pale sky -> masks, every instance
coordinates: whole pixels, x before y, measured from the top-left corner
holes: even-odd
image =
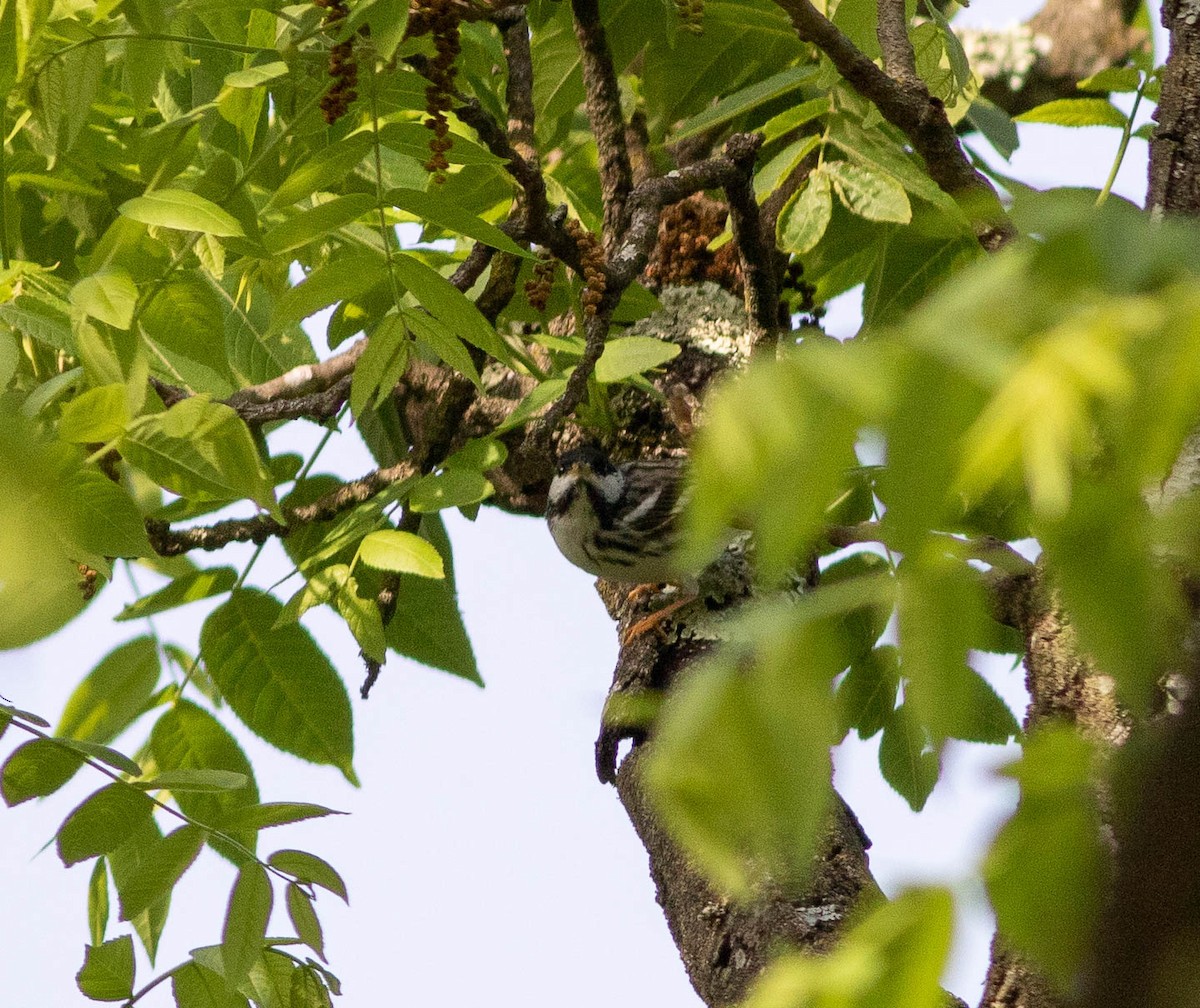
[[[342,873],[350,890],[351,908],[324,893],[318,902],[331,967],[344,981],[344,1005],[407,1003],[449,1008],[475,1004],[607,1008],[614,1004],[691,1008],[698,1006],[656,903],[644,853],[612,789],[595,781],[591,749],[616,653],[613,630],[587,576],[558,556],[541,520],[513,518],[484,508],[475,524],[450,514],[462,607],[487,689],[391,656],[369,702],[357,699],[362,666],[345,625],[322,610],[304,618],[346,679],[353,701],[360,791],[349,787],[336,770],[304,764],[253,739],[226,709],[220,717],[237,733],[256,768],[263,801],[310,800],[352,814],[264,831],[259,851],[298,846],[325,857]],[[937,881],[957,887],[961,926],[946,984],[972,1004],[977,1003],[992,928],[981,896],[963,884],[1015,797],[989,770],[1015,753],[958,743],[948,752],[943,780],[917,816],[878,777],[875,742],[846,744],[837,752],[837,783],[874,841],[870,863],[889,895],[914,882]],[[64,870],[48,841],[69,810],[103,782],[85,768],[67,789],[45,801],[0,810],[0,975],[9,1005],[89,1005],[73,984],[86,940],[85,893],[92,862]],[[72,687],[113,645],[142,633],[142,624],[113,624],[110,619],[132,596],[124,574],[80,618],[47,642],[0,656],[0,695],[55,722]],[[1022,147],[1006,171],[1032,184],[1102,184],[1118,139],[1115,130],[1022,126]],[[189,948],[218,941],[233,871],[207,849],[182,881],[159,952],[159,971],[186,959]],[[193,649],[201,621],[214,603],[199,603],[155,619],[162,638]],[[373,467],[351,433],[333,441],[316,470],[356,477]],[[1116,189],[1139,203],[1144,199],[1146,143],[1134,140]],[[1019,716],[1025,711],[1021,670],[994,662],[983,671]],[[1004,23],[1026,16],[1035,4],[974,0],[970,23]],[[250,581],[265,587],[288,570],[272,544]],[[857,305],[849,297],[830,314],[830,329],[845,336],[857,327]],[[116,743],[131,752],[149,729],[141,722]],[[250,552],[241,546],[221,553],[219,562],[241,566]],[[165,986],[139,1003],[149,1007],[173,1003]],[[291,933],[285,914],[277,908],[270,934]],[[12,728],[0,744],[0,759],[22,739]],[[156,976],[139,957],[137,988]],[[162,583],[145,572],[137,574],[143,593]]]

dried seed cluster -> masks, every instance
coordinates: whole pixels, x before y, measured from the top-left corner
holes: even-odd
[[[451,0],[413,0],[407,34],[411,37],[428,33],[432,36],[435,52],[433,60],[426,63],[422,71],[429,84],[426,90],[426,110],[429,117],[424,125],[435,134],[430,141],[431,158],[425,163],[426,170],[435,173],[435,181],[441,184],[445,179],[445,170],[450,166],[446,154],[452,145],[446,113],[451,107],[453,82],[456,72],[455,62],[461,49],[459,33],[459,17]]]
[[[524,291],[531,305],[539,312],[545,312],[550,297],[557,260],[549,250],[543,248],[539,250],[537,259],[533,267],[533,276],[524,284]]]
[[[606,275],[604,254],[597,238],[577,220],[570,217],[564,225],[569,235],[574,241],[580,254],[584,283],[584,290],[581,296],[581,300],[585,314],[590,317],[595,315],[604,296],[606,285]]]
[[[724,230],[728,209],[722,204],[700,192],[665,209],[660,220],[657,243],[643,275],[645,283],[655,290],[674,285],[692,284],[711,279],[727,287],[729,278],[721,268],[719,277],[713,275],[716,258],[707,248],[711,241]],[[720,251],[733,246],[728,242]]]
[[[349,38],[334,45],[330,50],[328,72],[331,82],[329,89],[320,101],[320,107],[326,122],[332,125],[348,111],[350,105],[357,97],[356,87],[358,75],[358,68],[353,46],[353,40]],[[349,10],[346,0],[313,0],[314,5],[324,10],[323,23],[326,30],[333,31],[348,14]]]

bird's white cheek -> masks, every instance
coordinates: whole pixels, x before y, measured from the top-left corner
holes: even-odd
[[[590,573],[599,574],[594,563],[584,550],[584,543],[588,537],[593,523],[590,515],[585,496],[581,493],[568,510],[553,521],[550,526],[552,535],[559,549],[572,564]]]

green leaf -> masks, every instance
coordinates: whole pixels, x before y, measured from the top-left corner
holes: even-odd
[[[816,66],[809,65],[789,68],[763,80],[743,88],[722,98],[713,106],[687,120],[672,132],[673,139],[677,141],[731,120],[749,111],[796,91],[816,74]]]
[[[420,530],[422,536],[435,545],[441,557],[445,578],[435,579],[409,574],[397,575],[395,614],[385,628],[386,639],[393,650],[414,660],[482,685],[475,656],[457,604],[451,544],[439,515],[435,512],[422,515]]]
[[[59,739],[58,743],[124,773],[134,776],[141,776],[142,770],[138,764],[122,753],[107,746],[85,740]]]
[[[118,208],[121,215],[145,224],[187,231],[197,231],[219,237],[243,237],[245,233],[237,219],[213,202],[192,192],[178,189],[161,189],[126,201]]]
[[[220,974],[193,961],[173,970],[171,976],[172,992],[177,1008],[247,1008],[248,1002],[244,996],[228,987]]]
[[[333,595],[334,606],[351,631],[365,658],[381,663],[386,660],[386,642],[382,617],[377,600],[377,593],[367,593],[362,590],[356,578],[348,572],[343,587]]]
[[[84,277],[75,284],[69,295],[71,304],[98,320],[122,330],[130,328],[138,297],[138,288],[129,273],[121,269],[107,269]]]
[[[356,418],[369,408],[379,406],[392,391],[407,367],[411,343],[407,329],[399,315],[389,312],[371,334],[366,346],[354,369],[349,402],[352,413]]]
[[[143,877],[141,868],[144,860],[150,860],[163,839],[161,831],[151,816],[141,820],[129,833],[123,842],[107,856],[112,878],[120,900],[122,891],[129,887],[139,885]],[[172,893],[168,889],[155,904],[133,916],[130,922],[141,941],[152,964],[155,957],[158,943],[165,925]]]
[[[835,730],[829,681],[846,665],[840,623],[846,605],[862,602],[856,586],[836,586],[817,598],[759,608],[729,630],[729,641],[718,656],[693,669],[680,687],[669,696],[657,721],[654,746],[643,769],[647,786],[670,831],[722,891],[745,895],[767,876],[786,890],[801,886],[811,869],[811,856],[830,801],[829,749]]]
[[[910,203],[902,185],[891,176],[844,160],[824,163],[823,169],[830,179],[843,205],[851,212],[870,220],[906,224],[911,220],[912,214]]]
[[[226,74],[224,82],[227,87],[238,88],[249,88],[258,86],[287,74],[288,70],[287,64],[281,61],[274,61]]]
[[[371,137],[359,134],[348,137],[317,152],[293,171],[276,189],[264,209],[268,210],[291,205],[316,191],[332,188],[335,183],[341,186],[371,149]]]
[[[1007,112],[986,98],[976,97],[966,114],[967,121],[984,136],[1005,159],[1009,160],[1019,146],[1019,135],[1014,122]]]
[[[90,938],[93,945],[99,945],[103,943],[107,927],[110,909],[107,865],[105,857],[101,857],[97,860],[89,881],[88,892],[88,905],[87,912]]]
[[[908,705],[904,703],[891,712],[885,719],[879,753],[879,765],[884,778],[908,803],[914,811],[920,811],[937,782],[939,771],[937,756],[924,729],[916,722]]]
[[[352,715],[345,687],[330,663],[305,630],[296,623],[274,627],[282,607],[276,599],[255,590],[239,589],[206,619],[200,636],[201,652],[211,676],[240,719],[254,732],[276,747],[312,762],[337,766],[351,783],[358,784],[352,765],[353,748]]]
[[[135,971],[132,937],[127,934],[102,944],[86,946],[84,965],[76,975],[76,982],[81,992],[90,999],[100,1001],[118,1001],[127,999],[132,995]]]
[[[502,363],[512,364],[513,360],[510,350],[473,302],[441,275],[412,254],[400,252],[392,257],[391,265],[396,275],[427,312],[464,339]],[[410,319],[417,313],[405,312],[406,319]]]
[[[386,202],[417,217],[423,221],[475,240],[505,252],[525,258],[537,258],[531,251],[519,245],[499,228],[464,209],[434,192],[424,192],[414,189],[401,188],[389,190],[385,196]]]
[[[133,920],[169,896],[178,881],[194,862],[203,845],[205,834],[202,828],[188,824],[163,837],[155,840],[141,850],[136,873],[122,876],[117,883],[122,920]]]
[[[147,707],[161,673],[159,658],[154,640],[146,635],[117,646],[94,667],[75,688],[67,702],[55,734],[64,737],[103,744],[109,743],[130,725]]]
[[[226,405],[211,402],[204,396],[193,396],[179,402],[163,413],[139,417],[130,424],[118,447],[124,457],[161,486],[185,498],[196,497],[218,500],[252,499],[280,522],[283,517],[275,500],[271,475],[263,464],[249,429],[236,412]]]
[[[814,170],[809,176],[807,184],[788,201],[778,220],[778,236],[780,247],[786,251],[796,254],[803,254],[811,250],[820,240],[828,227],[832,214],[832,201],[829,176],[826,172]]]
[[[239,807],[227,814],[220,824],[224,828],[235,830],[256,830],[332,815],[342,815],[347,814],[320,805],[305,803],[274,802]]]
[[[143,517],[136,504],[125,490],[94,468],[81,468],[62,476],[62,486],[69,495],[69,510],[60,516],[59,535],[89,556],[134,557],[155,555],[146,533]]]
[[[332,893],[348,903],[348,894],[341,876],[324,860],[310,853],[297,850],[284,849],[274,853],[267,859],[270,865],[300,881],[321,887]]]
[[[1137,91],[1141,83],[1141,73],[1134,67],[1110,67],[1077,82],[1076,87],[1080,91],[1114,93],[1132,93]]]
[[[954,921],[954,903],[948,890],[914,889],[878,903],[870,914],[848,929],[831,953],[819,956],[800,952],[785,952],[774,959],[754,982],[743,1008],[831,1008],[836,1005],[872,1008],[942,1008],[949,1000],[939,983],[949,955]]]
[[[232,790],[212,792],[179,791],[173,795],[181,810],[196,821],[208,824],[218,823],[239,808],[257,804],[259,795],[251,765],[237,741],[210,712],[185,699],[179,699],[161,715],[151,731],[150,748],[160,775],[185,771],[222,771],[243,778],[248,786]],[[243,861],[247,851],[254,852],[258,835],[252,830],[227,830],[233,841],[243,849],[239,849],[214,836],[208,839],[214,850],[236,863]]]
[[[596,364],[594,373],[597,380],[603,383],[618,382],[657,367],[676,357],[681,351],[679,344],[644,336],[628,336],[609,340]]]
[[[356,31],[363,25],[369,34],[372,46],[378,54],[379,59],[385,63],[391,60],[404,37],[409,13],[407,6],[393,3],[389,0],[366,0],[354,7],[345,27],[347,31]]]
[[[411,509],[417,512],[437,511],[449,507],[464,507],[484,500],[493,493],[493,486],[480,472],[463,469],[449,469],[423,478],[410,491],[408,502]]]
[[[899,181],[907,192],[935,205],[965,225],[966,218],[953,199],[941,190],[924,169],[879,130],[866,128],[846,114],[831,115],[828,120],[828,140],[843,151],[852,162],[885,174]]]
[[[325,961],[322,930],[313,905],[313,900],[297,883],[290,883],[286,890],[286,900],[289,917],[296,931],[297,937],[312,949],[322,961]]]
[[[1102,126],[1113,126],[1121,129],[1125,124],[1127,117],[1108,100],[1099,98],[1080,98],[1076,99],[1057,99],[1047,102],[1014,117],[1017,122],[1045,123],[1071,127]]]
[[[405,324],[414,335],[423,341],[447,364],[465,376],[482,392],[483,388],[479,372],[462,342],[451,328],[434,318],[419,312],[404,312]]]
[[[286,290],[277,301],[272,315],[271,330],[276,331],[288,323],[298,322],[320,310],[341,301],[352,301],[387,281],[387,265],[381,253],[365,248],[345,248],[324,264],[315,269],[296,285]]]
[[[551,378],[540,382],[492,433],[498,435],[519,426],[532,416],[562,395],[566,387],[566,379]]]
[[[377,203],[372,196],[361,193],[355,193],[337,197],[312,208],[288,217],[265,232],[263,236],[263,245],[273,255],[280,255],[320,239],[325,239],[329,234],[357,220],[374,209]]]
[[[154,347],[151,366],[159,376],[172,384],[182,384],[199,393],[207,392],[215,398],[227,397],[237,385],[225,340],[219,337],[224,327],[224,307],[214,282],[206,273],[201,276],[186,274],[173,277],[158,288],[155,296],[146,302],[139,319],[141,331]]]
[[[64,865],[69,866],[85,859],[110,852],[122,844],[140,823],[150,818],[153,804],[147,796],[127,785],[114,783],[92,794],[72,812],[60,827],[57,834],[57,850]]]
[[[125,388],[122,383],[112,383],[85,391],[73,399],[64,406],[59,423],[58,434],[64,441],[81,444],[109,442],[120,435],[129,419],[129,411]]]
[[[195,601],[223,594],[231,590],[236,581],[237,573],[232,567],[217,567],[191,571],[176,578],[162,588],[127,605],[114,619],[119,622],[148,617],[183,606]]]
[[[855,729],[860,739],[867,739],[882,730],[895,707],[900,681],[899,665],[895,646],[883,645],[874,649],[852,664],[848,672],[839,684],[836,695],[842,733]]]
[[[1011,947],[1029,957],[1052,980],[1065,988],[1074,981],[1092,945],[1094,927],[1108,890],[1108,859],[1095,802],[1095,757],[1089,742],[1067,725],[1036,730],[1026,740],[1022,760],[1007,772],[1021,782],[1021,798],[1016,812],[996,838],[983,869],[989,896],[996,913],[999,931]]]
[[[429,578],[443,578],[445,574],[441,557],[436,548],[426,540],[412,533],[395,530],[383,530],[369,534],[363,539],[358,552],[358,559],[373,568],[399,573],[410,573]]]
[[[83,763],[81,755],[48,739],[34,739],[24,743],[11,753],[0,772],[0,794],[7,805],[11,807],[33,798],[52,794],[67,783]]]
[[[271,883],[265,868],[256,862],[250,862],[243,866],[231,893],[222,934],[221,954],[226,981],[236,985],[249,972],[251,965],[261,956],[273,899]]]

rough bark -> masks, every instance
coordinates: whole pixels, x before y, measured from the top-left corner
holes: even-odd
[[[1197,25],[1198,5],[1192,0],[1165,0],[1162,6],[1162,21],[1170,34],[1170,51],[1162,81],[1162,98],[1154,116],[1158,123],[1152,139],[1147,206],[1152,212],[1191,215],[1200,214],[1200,32]]]

